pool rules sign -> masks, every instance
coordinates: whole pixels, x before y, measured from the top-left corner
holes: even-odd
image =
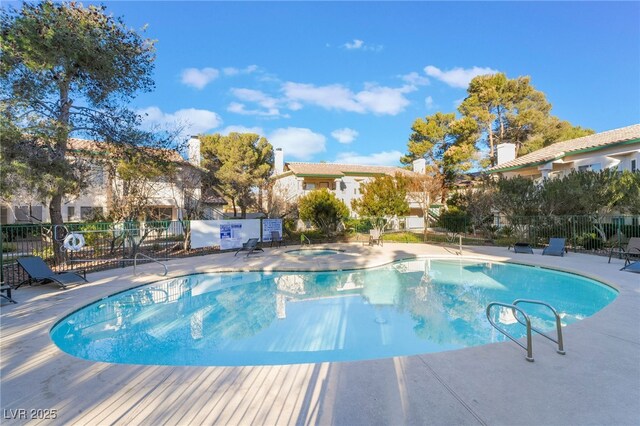
[[[277,231],[281,237],[282,235],[282,219],[262,219],[262,242],[270,242],[271,240],[272,231]]]

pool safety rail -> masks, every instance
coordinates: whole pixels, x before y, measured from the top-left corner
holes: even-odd
[[[511,340],[527,351],[526,361],[534,362],[532,343],[532,331],[537,333],[552,341],[558,345],[557,353],[563,355],[567,354],[564,350],[561,324],[560,317],[556,310],[550,305],[542,301],[526,299],[516,299],[510,304],[499,302],[492,302],[487,306],[486,313],[487,318],[491,325]],[[531,326],[531,320],[524,310],[517,306],[519,304],[533,304],[545,306],[551,310],[554,315],[556,324],[557,340],[541,331]],[[526,327],[526,346],[521,343],[514,337],[498,325],[491,317],[491,308],[495,306],[499,306],[511,309],[514,318],[519,323]],[[518,317],[518,313],[522,314],[524,321]]]
[[[139,275],[136,271],[137,264],[139,256],[140,257],[142,257],[146,259],[159,264],[163,266],[164,272],[163,270],[162,276],[166,276],[168,273],[168,269],[165,263],[161,261],[165,261],[170,259],[165,259],[153,258],[149,256],[142,253],[137,253],[134,257],[133,272],[134,276],[138,276]]]

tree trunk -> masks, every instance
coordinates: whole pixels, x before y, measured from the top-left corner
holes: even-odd
[[[55,226],[63,226],[63,221],[61,209],[62,203],[62,194],[56,194],[51,198],[49,206],[49,211],[51,222],[54,228],[53,234],[54,238],[52,238],[55,261],[58,265],[64,262],[65,258],[64,253],[62,250],[62,241],[54,237],[61,234],[55,232]]]
[[[70,110],[72,102],[69,98],[69,91],[70,83],[66,78],[60,85],[60,92],[59,96],[60,104],[60,110],[58,116],[58,126],[56,130],[54,147],[53,162],[66,162],[66,157],[69,133]],[[64,226],[62,215],[62,204],[64,193],[64,188],[59,186],[50,201],[49,210],[51,222],[53,226]],[[53,243],[55,260],[57,264],[63,263],[65,258],[62,248],[62,241],[58,241],[53,237]]]
[[[489,143],[490,152],[490,156],[491,166],[495,165],[496,161],[494,150],[494,138],[492,126],[492,123],[490,122],[487,127]],[[488,112],[490,113],[490,109]]]

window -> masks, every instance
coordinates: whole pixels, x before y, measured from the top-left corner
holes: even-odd
[[[42,222],[43,214],[43,210],[42,206],[15,206],[14,209],[15,218],[17,223],[25,223]]]
[[[631,172],[636,172],[638,170],[637,167],[637,161],[638,160],[634,159],[632,161],[631,159],[630,168]]]
[[[70,221],[74,219],[75,215],[75,206],[68,206],[67,209],[67,220]]]
[[[639,221],[638,217],[633,217],[632,220],[632,226],[638,226],[639,222]]]
[[[599,172],[602,170],[601,165],[601,163],[593,163],[595,164],[584,165],[578,166],[578,171],[588,171]]]
[[[316,185],[314,184],[316,183],[304,183],[304,189],[307,190],[315,190]]]
[[[80,219],[84,221],[100,219],[103,215],[103,207],[90,207],[84,206],[80,208]]]

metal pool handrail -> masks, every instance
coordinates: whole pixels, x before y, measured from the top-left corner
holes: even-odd
[[[561,322],[560,317],[556,310],[550,305],[544,302],[536,300],[524,299],[518,299],[512,302],[514,306],[520,303],[536,304],[548,307],[553,313],[555,317],[556,325],[557,336],[557,340],[556,340],[539,330],[533,327],[531,327],[532,330],[541,335],[552,341],[558,345],[557,353],[563,355],[567,354],[566,353],[563,348],[563,338],[562,333]],[[518,317],[514,311],[514,317],[520,324],[525,325]]]
[[[534,361],[532,350],[532,342],[531,323],[529,317],[524,311],[513,304],[509,304],[500,302],[492,302],[487,305],[486,314],[487,318],[491,325],[511,340],[524,349],[527,353],[526,360],[530,362]],[[526,322],[527,340],[526,346],[521,343],[514,337],[496,324],[491,317],[490,313],[492,306],[500,306],[508,308],[514,311],[514,316],[517,320],[516,311],[520,312],[524,317]]]
[[[137,253],[134,257],[134,268],[133,272],[134,276],[137,276],[136,269],[138,257],[141,256],[147,259],[159,264],[163,266],[165,272],[161,275],[165,277],[168,273],[168,269],[166,265],[158,260],[142,253]]]

